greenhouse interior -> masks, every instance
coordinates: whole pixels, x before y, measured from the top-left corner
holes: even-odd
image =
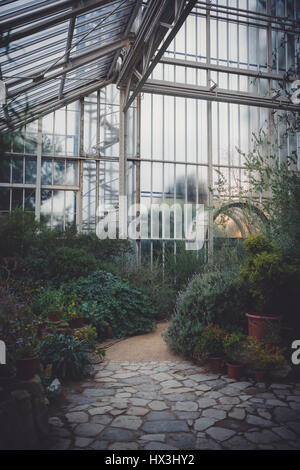
[[[1,0],[0,5],[0,435],[0,450],[101,450],[105,464],[135,464],[121,455],[151,455],[151,451],[179,451],[197,457],[203,450],[300,450],[300,154],[300,0]]]

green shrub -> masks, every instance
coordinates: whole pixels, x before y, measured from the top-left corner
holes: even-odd
[[[88,367],[90,364],[89,353],[91,349],[85,340],[76,339],[74,336],[60,334],[46,337],[42,342],[40,348],[40,357],[44,366],[52,364],[53,375],[61,378],[79,379],[88,374]]]
[[[111,325],[114,337],[122,337],[149,332],[153,330],[154,326],[153,320],[155,315],[149,298],[138,290],[131,287],[126,283],[112,274],[101,271],[96,271],[85,278],[63,286],[63,290],[74,293],[83,301],[92,301],[98,303],[93,305],[93,311],[89,312],[91,321],[97,328],[100,338],[104,336],[104,330],[107,323]]]
[[[215,272],[197,275],[191,280],[186,289],[179,293],[177,300],[175,312],[165,338],[169,346],[173,349],[186,356],[191,356],[198,340],[204,328],[211,323],[217,324],[228,331],[241,330],[246,330],[246,323],[245,314],[248,309],[248,296],[244,289],[239,285],[239,281],[235,272]]]
[[[163,320],[170,317],[174,309],[176,298],[176,291],[171,282],[163,277],[163,273],[162,266],[158,263],[154,262],[152,266],[147,264],[138,266],[128,262],[124,264],[110,263],[108,266],[114,274],[122,279],[126,282],[133,288],[137,289],[147,296],[150,300],[154,311],[156,320]]]
[[[297,308],[295,302],[297,298],[297,291],[300,284],[300,267],[296,265],[294,261],[285,257],[282,252],[276,249],[273,243],[269,241],[266,237],[256,237],[247,238],[244,243],[245,247],[249,254],[244,267],[240,270],[241,284],[248,289],[251,296],[252,303],[251,307],[254,313],[269,315],[283,314],[291,309]]]

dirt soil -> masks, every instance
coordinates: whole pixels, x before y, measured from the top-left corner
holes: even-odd
[[[147,334],[135,336],[118,342],[107,348],[106,353],[106,360],[117,362],[129,361],[136,362],[147,360],[148,361],[183,361],[183,358],[168,349],[167,345],[161,335],[168,327],[168,322],[158,323],[155,331]],[[106,346],[114,342],[114,340],[107,340],[102,346]]]

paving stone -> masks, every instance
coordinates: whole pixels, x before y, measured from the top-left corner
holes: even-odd
[[[267,399],[266,402],[267,405],[271,405],[273,407],[278,406],[282,406],[287,407],[288,405],[288,404],[280,400],[276,399]]]
[[[129,408],[128,409],[126,413],[128,415],[138,416],[142,416],[146,415],[149,411],[149,409],[142,407],[135,407],[133,406]]]
[[[231,438],[224,442],[224,446],[228,449],[235,450],[253,450],[257,447],[255,445],[244,438],[245,437],[239,436],[235,436]]]
[[[233,436],[236,432],[232,430],[229,429],[216,426],[213,426],[206,431],[210,436],[211,437],[216,440],[221,442],[226,440]]]
[[[154,420],[152,421],[148,421],[142,426],[142,430],[148,433],[159,433],[180,432],[188,432],[189,430],[186,422],[184,421],[176,420],[162,421]]]
[[[175,388],[182,387],[182,385],[178,380],[170,379],[172,380],[167,380],[160,383],[161,387],[166,388],[174,389]]]
[[[203,437],[199,437],[201,438],[197,438],[195,448],[197,450],[222,450],[222,447],[216,442],[212,439],[207,438]]]
[[[85,389],[82,393],[83,395],[87,395],[89,397],[96,397],[109,396],[114,395],[114,391],[111,389],[102,389],[93,388],[89,389]]]
[[[108,450],[137,450],[138,448],[138,444],[135,442],[114,442],[108,446]]]
[[[112,427],[118,427],[126,429],[135,430],[136,430],[140,427],[142,423],[142,419],[134,416],[123,415],[115,418],[111,424]]]
[[[196,402],[192,401],[180,401],[176,403],[172,406],[172,410],[177,411],[195,411],[198,409],[198,405]]]
[[[175,411],[173,412],[176,417],[181,420],[194,420],[199,418],[201,412],[199,411],[193,412],[179,411]]]
[[[250,441],[256,444],[270,444],[274,442],[279,441],[279,439],[278,435],[269,430],[264,430],[260,431],[252,432],[245,433],[245,438]]]
[[[215,400],[214,399],[204,398],[200,398],[197,403],[198,403],[199,408],[206,408],[211,407],[217,404]]]
[[[273,427],[272,430],[273,431],[277,434],[283,439],[288,440],[295,440],[297,437],[295,433],[289,429],[285,427],[281,426],[283,427]]]
[[[214,425],[216,421],[214,418],[208,417],[204,417],[196,420],[194,424],[194,429],[197,431],[203,431],[210,427]]]
[[[147,420],[171,420],[175,419],[171,412],[169,411],[151,411],[146,417]]]
[[[219,402],[225,405],[232,405],[239,404],[240,402],[238,398],[236,397],[223,397],[219,399]]]
[[[219,377],[216,375],[197,374],[196,374],[189,376],[189,379],[194,381],[198,383],[201,382],[206,382],[210,380],[213,380]]]
[[[153,379],[158,381],[161,382],[172,380],[172,376],[169,374],[161,372],[161,373],[152,374],[151,376]]]
[[[299,435],[300,435],[300,422],[292,421],[288,422],[285,424],[294,431]]]
[[[149,402],[150,400],[148,399],[136,398],[133,398],[129,399],[129,401],[132,405],[137,406],[146,406]]]
[[[110,413],[111,415],[116,416],[117,416],[125,412],[125,409],[117,410],[119,409],[113,409],[115,410],[111,410]]]
[[[104,426],[100,424],[90,423],[85,423],[83,424],[79,424],[75,429],[75,433],[77,436],[84,437],[94,437],[100,434],[101,432],[104,428]]]
[[[65,416],[69,423],[86,423],[88,420],[88,416],[86,413],[82,412],[70,412],[72,413],[67,413]]]
[[[106,450],[108,448],[109,442],[107,441],[100,441],[98,440],[94,442],[88,447],[94,450]]]
[[[139,440],[144,441],[149,441],[164,442],[166,434],[145,434],[139,438]]]
[[[179,449],[191,449],[191,450],[195,448],[195,445],[196,439],[194,435],[190,433],[183,433],[177,432],[179,433],[168,433],[166,437],[167,437],[167,443]]]
[[[146,444],[144,448],[146,450],[178,450],[178,449],[174,447],[169,444],[165,444],[160,442],[153,442]]]
[[[138,376],[138,372],[122,372],[120,373],[115,373],[113,377],[117,379],[126,379]]]
[[[193,388],[198,387],[198,383],[197,382],[190,379],[185,380],[183,382],[184,386]]]
[[[164,401],[161,401],[155,400],[148,404],[149,408],[150,408],[155,411],[159,411],[167,409],[168,407]]]
[[[290,421],[294,421],[297,416],[297,415],[294,411],[287,408],[282,407],[278,407],[273,410],[274,419],[279,423]]]
[[[130,430],[126,429],[107,427],[101,434],[101,440],[106,441],[117,442],[115,441],[126,442],[134,441],[135,437],[135,433]]]
[[[257,412],[261,417],[266,419],[269,420],[272,418],[271,414],[267,411],[263,409],[259,408],[257,408]]]
[[[111,416],[107,415],[96,415],[92,417],[90,421],[92,423],[101,424],[106,426],[106,425],[110,424],[113,418]]]
[[[204,417],[208,417],[213,418],[217,420],[221,420],[226,418],[227,414],[225,411],[217,409],[212,408],[210,409],[206,409],[202,412],[202,416]]]
[[[98,407],[90,408],[88,411],[89,414],[93,416],[96,415],[105,414],[109,412],[113,408],[110,406],[101,406],[103,407]]]
[[[212,386],[210,386],[207,384],[202,383],[198,385],[197,386],[197,390],[202,391],[208,391],[212,389]]]
[[[242,420],[245,418],[246,414],[245,410],[241,408],[235,408],[230,412],[229,412],[228,416],[231,418],[235,419]]]
[[[75,440],[75,447],[77,447],[84,448],[89,446],[93,441],[94,440],[90,438],[78,437]]]
[[[248,414],[247,418],[246,419],[247,423],[255,426],[264,427],[272,427],[273,425],[272,421],[268,420],[265,419],[257,416],[251,415]]]

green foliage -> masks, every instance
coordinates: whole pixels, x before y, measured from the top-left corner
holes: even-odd
[[[226,358],[230,364],[236,364],[241,363],[244,354],[247,346],[247,339],[248,337],[244,334],[240,332],[233,332],[224,336],[223,341],[223,345],[224,351]]]
[[[285,360],[283,352],[283,349],[278,346],[271,345],[254,339],[250,337],[248,339],[248,348],[250,363],[251,367],[255,370],[271,370],[279,368],[285,364]]]
[[[182,289],[195,274],[203,272],[205,264],[204,253],[203,249],[201,252],[190,250],[186,250],[185,243],[178,242],[177,245],[176,257],[173,252],[168,252],[166,256],[165,263],[165,276],[174,287],[177,290]]]
[[[139,290],[149,298],[155,314],[155,319],[160,320],[169,318],[173,312],[176,299],[176,291],[170,280],[163,276],[163,271],[162,267],[158,262],[154,262],[151,267],[150,264],[138,265],[128,262],[123,264],[117,263],[110,263],[107,267],[111,272],[125,281],[132,287]]]
[[[40,357],[43,365],[52,364],[53,374],[63,379],[65,378],[74,379],[79,379],[86,375],[87,375],[88,369],[87,369],[90,364],[89,354],[90,348],[85,340],[76,339],[75,337],[62,334],[51,336],[47,336],[42,342],[40,350]]]
[[[207,325],[203,331],[200,338],[199,338],[195,347],[193,357],[199,359],[205,359],[209,357],[209,356],[220,357],[224,356],[224,346],[223,344],[226,333],[217,325],[211,324]]]
[[[267,253],[271,253],[276,251],[276,248],[274,243],[268,238],[267,237],[260,234],[250,236],[244,241],[243,246],[246,252],[250,255],[255,255],[263,252]]]
[[[76,329],[74,330],[74,334],[75,338],[86,341],[88,345],[92,347],[96,345],[96,343],[98,336],[97,332],[96,327],[92,326],[93,325],[88,325],[81,328]]]
[[[97,302],[93,304],[93,309],[90,313],[91,322],[97,327],[98,334],[103,338],[105,327],[108,322],[111,326],[114,337],[122,337],[149,332],[153,330],[154,326],[153,321],[155,315],[149,298],[138,290],[131,287],[125,282],[113,275],[102,271],[96,271],[84,279],[80,279],[77,281],[62,287],[63,290],[77,295],[82,301]]]
[[[284,256],[282,252],[278,251],[273,244],[264,237],[250,237],[244,242],[246,250],[250,253],[247,259],[244,267],[240,270],[241,284],[248,289],[252,298],[252,308],[255,313],[267,315],[283,314],[292,307],[297,297],[297,291],[300,281],[300,266],[296,264]]]
[[[204,328],[211,323],[217,324],[228,331],[241,330],[246,330],[245,312],[247,311],[248,299],[247,293],[244,288],[240,286],[238,276],[233,272],[225,272],[216,271],[214,272],[197,275],[191,280],[185,290],[179,293],[177,300],[175,312],[165,338],[169,346],[185,356],[192,356],[196,344]]]
[[[96,270],[99,265],[93,255],[87,252],[83,249],[70,248],[66,246],[58,247],[50,258],[48,266],[49,278],[56,284],[78,278],[82,276],[84,277],[95,270]]]

